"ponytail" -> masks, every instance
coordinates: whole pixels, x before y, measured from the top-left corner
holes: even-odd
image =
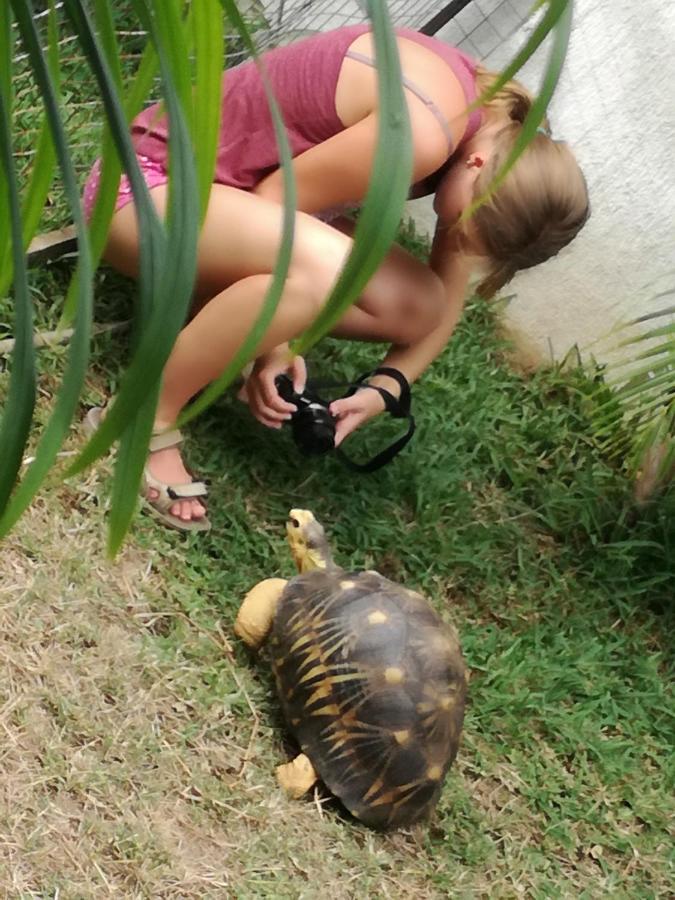
[[[547,119],[542,124],[545,128],[534,137],[498,187],[491,191],[491,181],[509,157],[533,102],[531,93],[517,81],[510,81],[499,89],[493,98],[483,105],[483,109],[505,123],[494,135],[494,150],[488,163],[477,178],[474,188],[474,200],[485,198],[473,213],[472,222],[489,261],[489,270],[476,289],[480,295],[489,298],[504,287],[517,272],[550,259],[569,243],[583,226],[589,215],[588,193],[584,177],[569,147],[564,142],[551,140]],[[478,66],[475,79],[480,96],[494,84],[496,75]]]
[[[476,294],[485,299],[491,299],[497,293],[514,277],[518,270],[514,265],[506,261],[501,261],[492,265],[489,272],[479,283],[476,287]]]

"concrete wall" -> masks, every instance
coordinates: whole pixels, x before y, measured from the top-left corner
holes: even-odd
[[[597,342],[619,321],[659,308],[652,298],[656,292],[675,285],[675,1],[666,0],[577,0],[574,27],[566,68],[550,111],[554,135],[570,141],[586,174],[592,203],[592,218],[575,242],[554,260],[516,276],[507,293],[516,293],[507,314],[509,323],[546,356],[562,357],[573,344],[600,359],[608,357],[610,341]],[[491,68],[500,68],[518,49],[532,26],[521,24],[532,0],[476,0],[437,35],[476,54]],[[540,50],[539,59],[529,63],[520,79],[536,89],[544,57]],[[432,220],[428,202],[418,201],[409,205],[414,218],[423,226]]]

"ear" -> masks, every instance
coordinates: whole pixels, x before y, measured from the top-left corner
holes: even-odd
[[[479,171],[484,165],[486,161],[485,153],[477,152],[472,152],[467,158],[465,163],[467,168],[475,170],[476,177],[478,175]]]

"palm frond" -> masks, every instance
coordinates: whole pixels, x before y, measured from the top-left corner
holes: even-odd
[[[296,206],[296,190],[292,164],[292,155],[288,137],[277,102],[249,30],[234,1],[230,0],[221,0],[223,8],[241,38],[245,48],[258,65],[273,122],[283,179],[284,201],[281,241],[270,285],[257,318],[235,355],[216,381],[209,385],[202,393],[180,416],[180,425],[188,422],[214,402],[233,381],[247,362],[252,358],[274,315],[284,288],[289,269],[293,244]]]
[[[53,82],[29,5],[21,0],[10,0],[22,40],[41,94],[55,147],[65,191],[78,235],[79,250],[78,263],[78,298],[73,337],[70,346],[66,369],[55,407],[43,434],[32,464],[8,506],[6,502],[16,478],[9,478],[7,473],[1,478],[5,502],[0,507],[0,537],[4,536],[27,506],[39,487],[54,461],[74,415],[85,378],[91,343],[94,269],[88,236],[80,203],[77,181],[60,110],[58,93]],[[32,416],[32,404],[27,400],[24,406],[12,410],[11,398],[5,407],[5,420],[12,429],[10,411],[23,422],[28,408]],[[74,0],[65,0],[66,8],[76,5]],[[27,337],[32,346],[32,334]],[[17,280],[15,276],[15,293],[17,289]],[[17,262],[15,249],[15,274]]]
[[[0,78],[0,157],[6,185],[14,275],[15,323],[15,348],[12,359],[12,370],[0,435],[3,451],[0,457],[0,513],[6,508],[12,488],[20,468],[24,449],[28,439],[36,396],[35,354],[32,337],[33,308],[28,284],[21,217],[19,186],[13,154],[12,137],[12,101],[11,80]],[[11,72],[11,31],[9,15],[5,12],[0,20],[0,71]]]
[[[615,456],[623,456],[629,473],[638,477],[638,494],[644,499],[667,477],[672,477],[675,460],[675,322],[660,323],[665,319],[671,318],[675,312],[675,307],[667,307],[645,314],[625,324],[620,331],[628,331],[628,336],[617,344],[617,348],[640,347],[646,342],[656,344],[645,351],[622,358],[608,368],[606,375],[615,385],[608,398],[599,404],[596,415],[596,422],[600,444],[606,451]],[[646,322],[656,323],[649,328],[642,328]],[[659,293],[659,297],[669,296],[670,291]],[[647,365],[638,365],[645,360],[651,360]]]

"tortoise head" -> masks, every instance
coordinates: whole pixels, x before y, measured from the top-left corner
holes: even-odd
[[[324,569],[332,565],[332,556],[323,528],[310,511],[306,510],[291,509],[286,527],[288,540],[293,558],[299,572],[306,572],[319,568]]]

